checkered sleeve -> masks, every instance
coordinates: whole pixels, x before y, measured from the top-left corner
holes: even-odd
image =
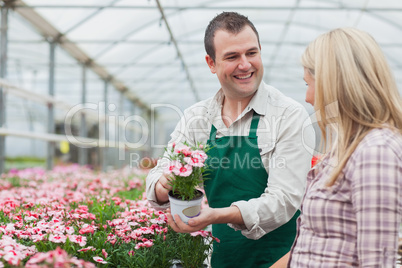
[[[401,160],[396,153],[389,146],[376,144],[375,146],[368,146],[363,149],[351,159],[354,163],[354,172],[351,180],[352,192],[352,204],[357,218],[357,244],[358,256],[360,267],[393,267],[396,262],[396,252],[398,236],[398,231],[401,214],[402,178],[402,171]]]

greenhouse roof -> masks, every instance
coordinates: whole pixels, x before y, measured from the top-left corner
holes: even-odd
[[[49,80],[49,43],[56,43],[54,96],[73,105],[82,102],[82,80],[85,75],[87,92],[86,102],[95,103],[103,100],[105,81],[110,84],[108,103],[114,103],[120,112],[128,114],[133,111],[127,108],[131,103],[143,110],[156,110],[160,121],[170,127],[178,122],[181,111],[198,101],[213,96],[220,87],[217,78],[210,71],[205,61],[206,54],[203,42],[204,32],[208,22],[221,11],[236,11],[249,17],[259,32],[261,41],[263,62],[265,68],[264,81],[301,103],[311,112],[312,108],[304,102],[306,88],[300,63],[300,57],[307,44],[324,32],[337,27],[352,26],[369,32],[379,43],[388,58],[400,89],[402,88],[402,1],[392,0],[375,1],[371,0],[293,0],[271,1],[245,0],[88,0],[26,0],[22,1],[2,0],[11,7],[8,18],[8,48],[7,81],[35,93],[48,94]],[[39,109],[15,114],[12,109],[29,109],[23,103],[14,105],[10,99],[8,115],[22,121],[28,114],[39,122],[44,112]],[[120,92],[126,100],[121,101]]]

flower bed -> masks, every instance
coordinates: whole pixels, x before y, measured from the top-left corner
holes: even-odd
[[[179,234],[171,231],[167,224],[167,219],[165,214],[150,207],[144,196],[144,179],[146,174],[140,170],[125,169],[107,173],[96,173],[87,168],[72,165],[57,168],[47,172],[41,169],[14,170],[2,175],[0,182],[0,267],[171,267],[177,260],[185,267],[199,267],[205,259],[211,247],[213,238],[210,233],[203,231],[191,234]]]

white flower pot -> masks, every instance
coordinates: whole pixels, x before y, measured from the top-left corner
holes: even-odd
[[[180,199],[173,196],[172,191],[169,192],[169,196],[171,215],[174,217],[176,214],[180,216],[181,220],[187,224],[189,219],[195,217],[199,215],[201,210],[201,205],[203,198],[204,194],[201,191],[197,190],[200,194],[200,196],[194,199],[189,201]]]

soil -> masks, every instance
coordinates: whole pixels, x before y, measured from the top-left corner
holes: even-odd
[[[177,194],[173,194],[172,191],[168,194],[177,199],[182,199],[180,195],[176,193]],[[194,199],[195,199],[199,198],[203,196],[203,193],[201,191],[197,190],[195,191],[197,191],[196,196]]]

